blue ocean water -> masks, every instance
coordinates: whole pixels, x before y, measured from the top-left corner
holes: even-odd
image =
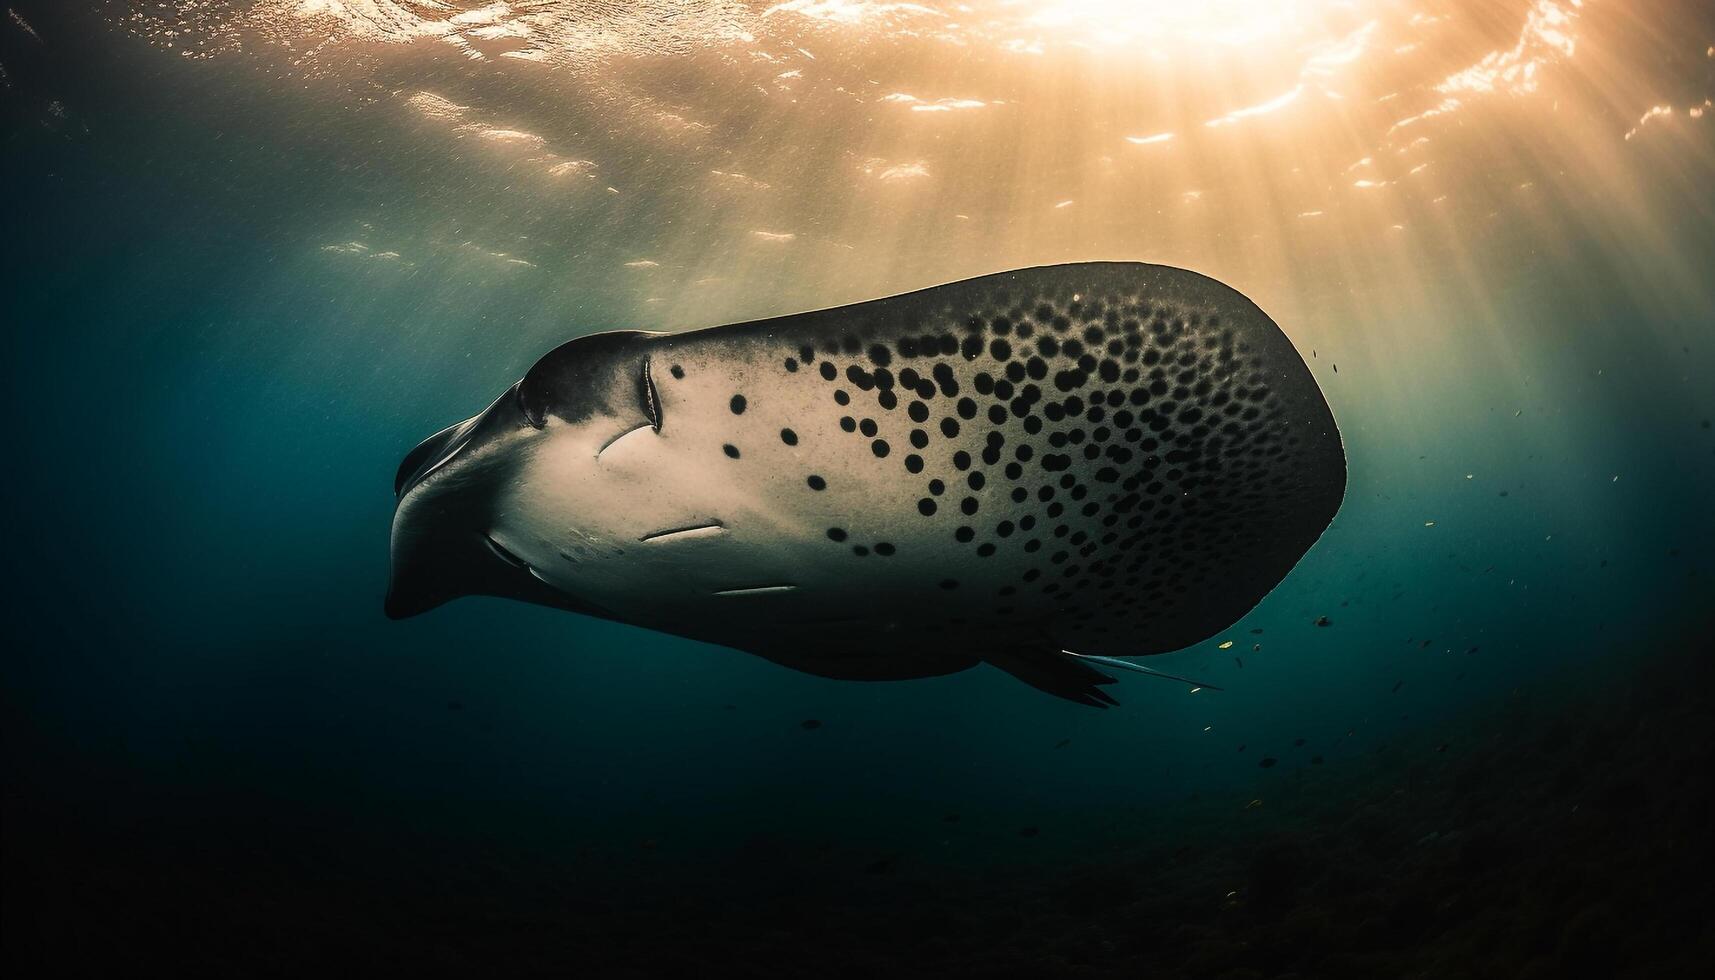
[[[730,954],[731,930],[697,927],[696,910],[802,906],[884,926],[852,971],[892,964],[902,927],[875,908],[961,908],[963,918],[898,957],[932,973],[1001,968],[971,950],[1006,948],[1024,975],[1102,970],[1128,949],[1092,907],[1021,914],[1030,894],[1075,891],[1106,911],[1162,889],[1136,856],[1173,843],[1245,849],[1293,831],[1306,805],[1361,809],[1375,786],[1437,778],[1509,732],[1525,740],[1566,721],[1551,711],[1496,727],[1497,707],[1563,690],[1661,692],[1655,658],[1706,644],[1715,534],[1714,124],[1687,109],[1712,92],[1707,16],[1666,5],[1691,38],[1653,81],[1676,112],[1621,141],[1632,119],[1562,64],[1559,99],[1587,99],[1608,143],[1591,150],[1581,127],[1540,119],[1546,94],[1470,111],[1488,140],[1448,133],[1447,186],[1470,210],[1436,218],[1428,195],[1309,218],[1277,182],[1269,202],[1213,204],[1244,163],[1205,162],[1210,217],[1048,229],[1007,202],[1042,183],[1043,208],[1104,193],[1066,150],[1027,157],[969,137],[907,135],[952,188],[900,201],[838,191],[870,154],[904,166],[844,113],[820,136],[754,120],[740,81],[700,95],[694,67],[657,63],[657,102],[716,129],[699,143],[649,142],[637,98],[623,110],[581,82],[489,75],[419,48],[313,72],[278,48],[181,58],[102,4],[87,11],[17,9],[4,33],[8,634],[4,691],[8,954],[42,967],[32,937],[114,933],[208,969],[290,973],[329,949],[362,964],[414,943],[409,960],[478,967],[509,947],[519,971],[604,962],[600,932],[667,937],[633,972],[672,968],[671,944]],[[1350,488],[1333,526],[1277,590],[1221,637],[1157,661],[1224,691],[1125,677],[1118,710],[1094,711],[1042,696],[989,669],[906,683],[848,683],[798,675],[747,655],[519,603],[469,598],[400,624],[383,618],[393,469],[417,440],[478,410],[557,342],[606,328],[694,326],[830,306],[1027,264],[1101,256],[1171,262],[1221,277],[1269,310],[1308,358],[1346,437]],[[603,156],[599,178],[573,192],[543,191],[527,168],[563,164],[488,152],[479,131],[450,136],[409,92],[529,118]],[[791,974],[814,941],[801,921],[783,937],[746,933],[739,972]],[[767,180],[787,201],[736,204],[686,177],[777,157]],[[1631,66],[1654,50],[1590,6],[1579,57]],[[1185,886],[1210,908],[1265,888],[1252,870]],[[938,139],[991,149],[960,185]],[[982,228],[934,231],[922,213],[964,207]],[[1295,225],[1321,216],[1341,230],[1313,241]],[[670,284],[636,284],[675,260],[688,271]],[[1290,141],[1277,133],[1251,146],[1264,159]],[[452,895],[440,919],[411,901]],[[1505,169],[1505,192],[1478,179]]]

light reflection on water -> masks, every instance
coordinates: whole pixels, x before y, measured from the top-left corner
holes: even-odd
[[[243,15],[217,15],[200,3],[134,16],[129,26],[185,55],[251,60],[265,73],[345,86],[365,102],[401,111],[373,114],[386,139],[414,141],[425,159],[483,153],[505,190],[503,238],[481,247],[424,240],[409,228],[378,228],[373,240],[331,228],[328,253],[420,271],[426,249],[591,281],[619,275],[636,315],[674,327],[758,312],[759,288],[769,310],[891,291],[1009,266],[1094,257],[1139,258],[1190,266],[1239,284],[1287,313],[1319,301],[1458,279],[1461,306],[1484,305],[1520,254],[1574,239],[1604,242],[1647,294],[1698,289],[1696,266],[1659,238],[1660,208],[1709,208],[1711,32],[1694,5],[1654,5],[1648,24],[1632,5],[1564,0],[1502,3],[1230,0],[1199,5],[1111,0],[1010,0],[949,4],[824,0],[607,3],[390,0],[265,0]],[[472,227],[497,220],[494,187],[428,203]]]

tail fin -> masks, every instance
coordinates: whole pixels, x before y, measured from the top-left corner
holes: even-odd
[[[1080,654],[1070,651],[1061,651],[1066,655],[1081,660],[1161,678],[1178,681],[1190,685],[1195,689],[1224,690],[1217,686],[1157,670],[1117,658],[1095,655]]]
[[[1076,655],[1045,649],[1014,647],[984,652],[983,660],[1039,690],[1074,702],[1104,709],[1119,702],[1099,689],[1099,685],[1114,684],[1116,679],[1082,662]]]

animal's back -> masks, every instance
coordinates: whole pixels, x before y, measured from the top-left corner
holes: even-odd
[[[1184,270],[1130,262],[1051,266],[990,276],[857,305],[662,338],[659,363],[674,362],[662,396],[678,384],[731,386],[730,416],[706,422],[710,439],[730,452],[752,495],[749,519],[770,526],[783,578],[824,587],[796,589],[789,616],[758,620],[755,608],[734,612],[704,637],[786,660],[981,651],[1001,645],[1136,656],[1181,648],[1231,625],[1278,583],[1328,525],[1344,493],[1345,456],[1332,415],[1305,363],[1279,328],[1246,297],[1216,281]]]

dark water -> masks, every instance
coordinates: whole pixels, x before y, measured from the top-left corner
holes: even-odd
[[[189,59],[127,28],[134,6],[22,7],[1,28],[5,118],[6,593],[4,946],[11,975],[159,966],[241,975],[410,970],[644,976],[712,970],[758,975],[1299,976],[1693,975],[1715,956],[1708,835],[1715,466],[1715,117],[1686,113],[1715,90],[1707,16],[1662,4],[1656,31],[1587,16],[1580,54],[1608,88],[1561,64],[1557,98],[1586,100],[1590,130],[1541,121],[1542,92],[1471,120],[1508,152],[1468,142],[1440,162],[1466,212],[1427,219],[1429,194],[1341,213],[1337,235],[1234,244],[1244,227],[1285,228],[1304,204],[1214,204],[1243,173],[1209,174],[1211,219],[1160,218],[1148,244],[1098,220],[1045,232],[1007,202],[1040,184],[1046,202],[1097,196],[1068,163],[1016,168],[999,150],[961,185],[953,152],[839,115],[824,139],[755,121],[741,80],[698,94],[701,53],[605,70],[647,73],[717,134],[679,147],[650,144],[581,82],[491,76],[415,47],[311,72],[275,47]],[[1097,712],[1043,697],[988,669],[911,683],[848,684],[798,675],[741,654],[534,607],[475,598],[400,624],[381,616],[393,468],[417,439],[478,409],[560,339],[621,325],[683,327],[828,305],[1091,251],[1199,267],[1253,295],[1307,353],[1346,436],[1351,486],[1335,524],[1279,589],[1227,633],[1159,663],[1225,687],[1220,693],[1127,677],[1118,710]],[[541,189],[519,159],[437,131],[400,96],[419,86],[518,114],[606,153],[599,181],[569,198]],[[898,162],[912,139],[946,188],[879,205],[853,184],[853,150]],[[687,177],[773,157],[775,204],[731,204]],[[624,262],[677,254],[682,278],[640,287]],[[984,233],[898,229],[964,206]],[[1680,108],[1622,141],[1647,105],[1614,104],[1640,90]],[[1480,184],[1498,168],[1542,195],[1524,204]],[[1387,232],[1414,215],[1439,229],[1405,246]],[[692,280],[719,276],[714,299],[698,299]],[[1505,50],[1522,12],[1493,33]]]

